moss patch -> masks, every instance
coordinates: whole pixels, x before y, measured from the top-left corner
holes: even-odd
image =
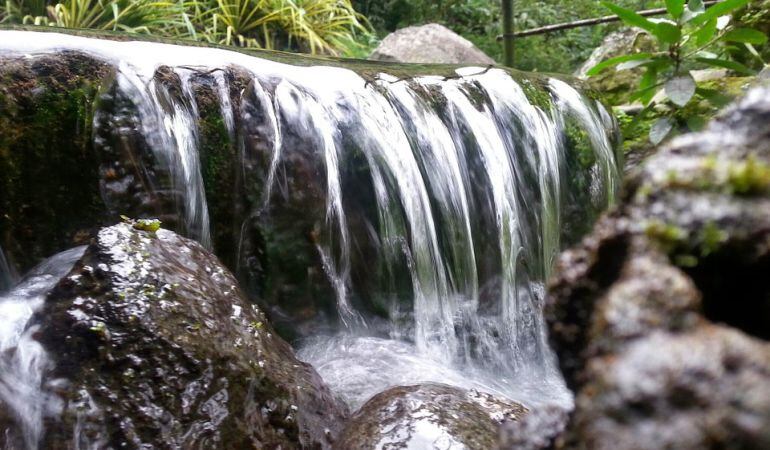
[[[101,224],[103,203],[99,193],[99,167],[91,141],[93,103],[102,79],[108,75],[109,69],[91,58],[77,53],[65,53],[52,57],[40,57],[32,59],[5,59],[0,66],[0,211],[0,242],[14,265],[23,272],[47,256],[86,241],[91,227]]]

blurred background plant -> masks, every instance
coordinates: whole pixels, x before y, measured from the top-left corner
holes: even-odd
[[[371,40],[370,26],[364,16],[356,12],[349,0],[86,0],[65,0],[58,2],[47,0],[6,0],[0,7],[0,23],[9,24],[45,25],[73,28],[82,28],[150,34],[178,38],[186,38],[232,46],[273,49],[335,55],[354,55],[363,53]]]
[[[264,48],[363,58],[367,57],[385,35],[403,27],[428,23],[440,23],[466,38],[497,61],[502,61],[502,47],[496,38],[501,32],[501,0],[0,0],[0,23],[31,24],[133,32],[245,47]],[[515,66],[520,69],[547,72],[573,73],[609,33],[625,25],[613,23],[515,39]],[[603,16],[609,13],[598,0],[514,0],[515,29],[519,31],[567,21]],[[752,28],[770,27],[770,0],[754,0],[737,14]],[[635,11],[666,6],[664,0],[616,0],[618,6]],[[754,57],[738,47],[733,58],[750,66]],[[769,51],[765,45],[759,51]]]
[[[501,32],[501,0],[353,0],[352,4],[359,12],[367,17],[380,38],[393,31],[406,26],[435,22],[446,26],[472,42],[483,51],[498,61],[502,61],[502,47],[496,38]],[[515,67],[524,70],[535,70],[545,72],[572,73],[583,63],[607,34],[619,28],[620,24],[606,24],[597,26],[570,30],[546,35],[515,39]],[[562,22],[606,15],[606,11],[597,0],[514,0],[515,29],[519,31]],[[636,10],[662,6],[663,0],[619,0],[619,5]]]
[[[643,69],[644,73],[629,101],[640,101],[644,107],[638,115],[639,120],[649,115],[654,115],[655,119],[650,128],[649,137],[652,144],[657,145],[676,131],[699,131],[709,118],[695,108],[689,108],[690,104],[701,99],[720,109],[730,100],[722,90],[708,88],[699,76],[698,69],[719,69],[746,76],[756,75],[758,70],[739,61],[737,55],[743,56],[743,52],[749,55],[758,69],[764,68],[765,62],[757,47],[765,45],[769,39],[763,31],[745,26],[734,18],[734,13],[749,4],[749,0],[724,0],[706,9],[703,0],[666,0],[667,16],[650,20],[614,3],[601,2],[608,10],[617,15],[628,25],[642,29],[656,41],[656,48],[649,52],[633,52],[617,56],[601,62],[586,73],[591,77],[610,69],[620,72],[636,69]]]

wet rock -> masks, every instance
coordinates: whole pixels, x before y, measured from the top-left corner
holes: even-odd
[[[312,368],[296,359],[290,346],[275,334],[261,311],[246,301],[233,276],[211,255],[198,244],[163,229],[153,231],[154,223],[125,223],[101,230],[71,272],[57,285],[33,320],[40,328],[38,338],[53,359],[53,369],[45,384],[65,401],[59,418],[48,418],[42,444],[44,448],[70,448],[77,443],[118,448],[328,448],[346,412],[338,403]]]
[[[335,448],[341,450],[359,450],[389,448],[441,449],[460,448],[487,450],[499,447],[500,425],[506,422],[517,421],[527,414],[528,409],[517,403],[494,397],[488,394],[465,390],[440,384],[424,384],[414,386],[394,387],[373,397],[351,418]]]
[[[770,422],[770,351],[767,344],[734,330],[718,326],[704,325],[686,333],[672,333],[656,331],[628,345],[621,353],[591,360],[587,372],[587,383],[578,397],[574,428],[578,448],[593,449],[658,449],[665,448],[688,449],[722,448],[739,449],[770,449],[770,433],[767,426]]]
[[[63,52],[55,57],[41,56],[25,58],[3,57],[0,63],[0,212],[0,244],[11,268],[23,274],[49,255],[83,243],[93,228],[104,224],[102,200],[99,190],[97,156],[91,140],[93,112],[92,105],[102,79],[112,71],[106,64],[76,52]]]
[[[557,439],[561,436],[568,422],[568,411],[558,406],[551,406],[535,407],[521,419],[504,423],[501,428],[500,449],[505,450],[537,450],[553,448]]]
[[[486,65],[495,64],[494,60],[485,54],[471,42],[442,25],[433,23],[419,26],[406,27],[386,36],[369,58],[373,60],[412,63],[461,64],[477,64]]]
[[[576,409],[567,433],[560,440],[562,448],[612,449],[703,448],[767,448],[770,443],[770,345],[770,281],[767,277],[770,264],[770,87],[758,87],[709,125],[705,131],[676,138],[632,173],[619,207],[602,219],[582,244],[562,255],[544,307],[552,343],[569,386],[576,391]]]

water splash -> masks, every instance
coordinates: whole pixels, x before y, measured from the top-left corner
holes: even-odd
[[[182,200],[177,202],[183,217],[187,234],[198,241],[207,248],[211,248],[210,225],[208,209],[200,166],[197,105],[191,85],[192,72],[188,69],[176,69],[170,76],[177,75],[182,91],[175,96],[164,83],[154,76],[148,77],[125,63],[121,63],[117,77],[117,83],[123,93],[129,96],[137,110],[144,136],[158,161],[171,175],[172,184],[171,189],[182,193]]]
[[[61,409],[61,401],[43,387],[45,372],[50,368],[51,364],[45,351],[39,342],[33,338],[37,327],[29,327],[28,323],[33,314],[42,307],[46,295],[83,254],[85,247],[79,247],[61,253],[49,259],[31,271],[19,284],[6,294],[0,297],[0,398],[14,418],[23,432],[23,439],[25,447],[30,450],[37,450],[43,431],[43,421],[46,416],[57,415]]]

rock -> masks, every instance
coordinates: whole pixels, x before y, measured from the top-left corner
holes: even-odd
[[[76,442],[118,448],[329,448],[346,414],[312,367],[296,359],[290,346],[276,335],[259,309],[246,301],[234,278],[217,259],[196,243],[161,228],[153,233],[153,223],[125,223],[101,230],[71,272],[50,293],[42,310],[32,320],[40,329],[37,336],[53,360],[51,373],[46,382],[65,401],[62,412],[47,420],[41,447],[55,449],[71,448]]]
[[[520,404],[494,397],[488,394],[465,390],[440,384],[424,384],[413,386],[394,387],[375,396],[353,415],[343,432],[336,448],[340,450],[358,450],[388,448],[413,448],[417,449],[438,448],[442,449],[461,448],[484,450],[497,448],[501,423],[520,420],[529,411]]]
[[[652,37],[643,30],[636,28],[625,28],[607,35],[600,46],[596,48],[589,58],[574,74],[580,78],[587,79],[590,86],[603,94],[606,100],[612,105],[624,104],[636,89],[643,73],[643,69],[637,69],[618,71],[612,68],[607,69],[598,75],[588,78],[587,72],[597,64],[614,57],[636,53],[657,51],[656,43]]]
[[[424,25],[407,27],[392,33],[385,37],[369,58],[370,60],[410,63],[464,64],[492,65],[496,63],[493,59],[485,54],[471,42],[442,25],[433,23]]]
[[[749,337],[737,331],[720,326],[704,325],[686,333],[672,333],[656,331],[634,342],[617,354],[592,360],[586,374],[589,380],[578,397],[574,424],[576,447],[588,449],[702,449],[706,448],[761,449],[770,448],[770,433],[767,428],[770,418],[770,354],[767,343]]]
[[[649,110],[641,119],[637,116],[644,107],[639,103],[628,105],[621,105],[613,108],[619,120],[624,138],[625,170],[628,174],[644,160],[658,149],[650,143],[649,135],[652,126],[662,117],[669,117],[670,112],[666,104]],[[756,77],[728,76],[725,70],[700,70],[691,72],[698,82],[700,88],[710,91],[718,92],[725,104],[743,96],[756,82]],[[699,117],[705,120],[715,117],[722,109],[712,101],[700,94],[696,93],[681,115],[688,117]],[[685,120],[680,117],[675,133],[690,131]],[[665,98],[660,93],[656,95],[655,101],[665,102]]]
[[[505,450],[537,450],[553,448],[557,439],[561,436],[568,422],[568,412],[558,406],[551,405],[535,408],[519,420],[504,423],[501,428],[500,449]]]
[[[770,343],[770,282],[766,275],[770,270],[770,92],[769,86],[753,88],[744,99],[713,121],[703,132],[677,137],[632,173],[618,207],[600,221],[582,244],[562,255],[546,299],[545,314],[552,344],[568,384],[576,393],[576,409],[566,434],[559,439],[561,448],[634,449],[769,448],[770,439]]]
[[[104,224],[103,203],[99,188],[98,155],[91,140],[93,114],[90,107],[103,78],[110,76],[111,68],[102,62],[75,52],[63,52],[59,57],[17,58],[2,56],[0,64],[0,185],[0,243],[11,268],[23,273],[32,268],[46,257],[71,247],[84,244],[93,228]]]

